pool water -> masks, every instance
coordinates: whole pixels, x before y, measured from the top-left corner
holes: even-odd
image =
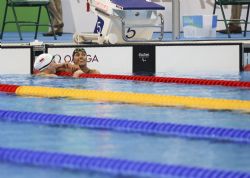
[[[144,161],[167,164],[191,166],[213,169],[235,171],[250,172],[250,144],[221,141],[216,141],[204,139],[194,139],[170,136],[145,135],[136,133],[122,132],[106,130],[62,127],[6,122],[0,122],[0,147],[7,147],[52,152],[67,153],[79,155],[98,156],[139,161]],[[119,103],[112,103],[99,101],[73,100],[62,98],[42,98],[19,96],[12,94],[0,93],[0,110],[7,110],[57,114],[83,116],[99,117],[146,121],[186,124],[227,128],[245,129],[250,131],[250,114],[237,111],[219,111],[203,110],[175,107],[159,107]],[[52,78],[35,77],[28,75],[0,75],[0,84],[28,85],[85,89],[119,91],[142,93],[150,93],[168,95],[188,96],[231,99],[246,100],[250,100],[250,89],[215,86],[183,85],[171,83],[157,83],[102,79],[71,79],[62,77]],[[6,163],[0,163],[0,177],[17,178],[25,178],[27,177],[38,178],[46,177],[75,178],[81,177],[106,178],[130,177],[125,175],[119,175],[107,174],[96,172],[88,172],[76,171],[65,169],[56,169]],[[250,73],[247,72],[233,75],[201,76],[183,76],[186,77],[250,81]]]

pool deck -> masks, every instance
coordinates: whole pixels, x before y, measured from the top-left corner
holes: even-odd
[[[178,40],[172,40],[172,33],[166,32],[164,35],[163,40],[160,42],[153,42],[155,43],[173,44],[194,43],[203,43],[207,44],[212,43],[242,43],[247,46],[250,46],[250,32],[247,32],[247,34],[245,38],[242,34],[231,34],[231,39],[230,37],[229,39],[227,34],[221,34],[217,32],[216,37],[206,38],[185,38],[183,37],[183,33],[180,33],[180,39]],[[32,32],[24,32],[22,33],[23,37],[23,40],[20,40],[17,32],[5,32],[3,38],[4,39],[0,40],[0,41],[2,45],[11,45],[15,44],[15,45],[19,44],[23,45],[24,44],[29,44],[29,43],[34,41],[34,33]],[[66,44],[75,44],[72,39],[73,35],[72,33],[65,33],[61,36],[57,36],[57,40],[54,40],[54,37],[44,37],[41,31],[38,35],[38,41],[41,41],[46,44],[57,44],[61,45]],[[157,38],[158,34],[156,32],[153,36],[153,38]]]

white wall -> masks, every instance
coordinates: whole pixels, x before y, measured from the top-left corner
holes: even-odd
[[[86,12],[86,0],[62,0],[63,4],[65,27],[65,32],[93,32],[96,20],[96,16],[90,12]],[[180,0],[181,16],[181,27],[182,25],[182,15],[211,15],[213,10],[213,4],[214,0]],[[165,21],[165,31],[171,31],[172,27],[172,0],[151,0],[158,3],[166,7],[166,10],[160,12],[164,15]],[[230,18],[231,8],[230,6],[226,6],[225,11],[229,19]],[[218,22],[218,29],[224,28],[223,22]],[[246,8],[244,6],[242,17],[245,17],[246,12]],[[217,9],[219,19],[222,18],[221,14],[219,9]]]
[[[239,71],[240,62],[240,53],[241,53],[239,45],[181,45],[177,46],[156,46],[156,68],[157,72],[164,72],[184,74],[194,73],[199,74],[237,74]]]
[[[197,73],[198,74],[234,74],[239,72],[240,58],[241,53],[240,48],[240,44],[232,44],[228,45],[224,44],[215,44],[211,45],[205,44],[200,44],[194,45],[187,44],[183,45],[176,45],[156,46],[156,73],[168,73],[191,74]],[[114,47],[85,47],[88,55],[88,66],[98,70],[104,74],[132,74],[133,62],[133,46],[116,46]],[[31,60],[31,48],[18,48],[0,48],[0,70],[0,74],[30,74]],[[75,47],[49,47],[48,52],[54,55],[59,54],[63,58],[67,55],[71,56]]]
[[[86,0],[62,0],[63,10],[63,15],[65,27],[64,28],[64,32],[68,32],[72,33],[77,32],[93,32],[97,18],[92,12],[86,12]]]
[[[29,48],[0,48],[0,74],[30,74],[31,58],[31,49]]]

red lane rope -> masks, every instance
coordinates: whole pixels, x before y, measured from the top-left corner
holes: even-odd
[[[213,85],[231,87],[249,87],[250,89],[250,82],[246,81],[242,81],[222,80],[215,80],[203,79],[187,78],[167,77],[146,76],[137,76],[123,75],[103,74],[82,74],[78,77],[83,78],[93,78],[112,79],[126,80],[141,81],[149,82],[168,83],[186,84],[201,85]],[[72,76],[72,74],[71,73],[63,72],[59,72],[61,73],[57,73],[57,75],[62,76]]]
[[[4,84],[0,84],[0,91],[3,92],[15,93],[17,88],[20,87],[18,85],[14,85]]]

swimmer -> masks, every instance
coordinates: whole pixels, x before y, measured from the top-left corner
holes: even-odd
[[[58,65],[57,65],[53,59],[53,56],[50,54],[40,54],[36,59],[34,63],[34,74],[38,76],[44,76],[53,77],[57,76],[56,73],[56,69]]]
[[[76,48],[73,52],[72,57],[74,64],[79,66],[81,70],[82,71],[86,74],[100,74],[100,72],[99,71],[95,69],[91,69],[87,67],[87,54],[84,48]]]
[[[82,74],[100,74],[100,72],[99,71],[95,69],[91,69],[87,67],[87,54],[84,48],[76,48],[73,52],[72,56],[72,60],[74,64],[68,63],[69,62],[64,63],[64,66],[57,68],[57,72],[68,72],[73,74],[72,76],[76,78],[80,76]]]
[[[80,65],[77,65],[67,62],[59,64],[58,65],[58,66],[56,70],[57,73],[63,72],[72,73],[72,77],[78,78],[80,74],[83,74],[84,73],[79,66]]]
[[[59,63],[61,64],[56,63],[52,55],[50,54],[40,54],[35,61],[34,66],[34,74],[38,76],[44,76],[53,77],[57,76],[56,73],[62,71],[70,71],[72,74],[73,72],[73,77],[77,77],[81,74],[83,73],[78,65],[67,63],[69,62],[63,63]]]

